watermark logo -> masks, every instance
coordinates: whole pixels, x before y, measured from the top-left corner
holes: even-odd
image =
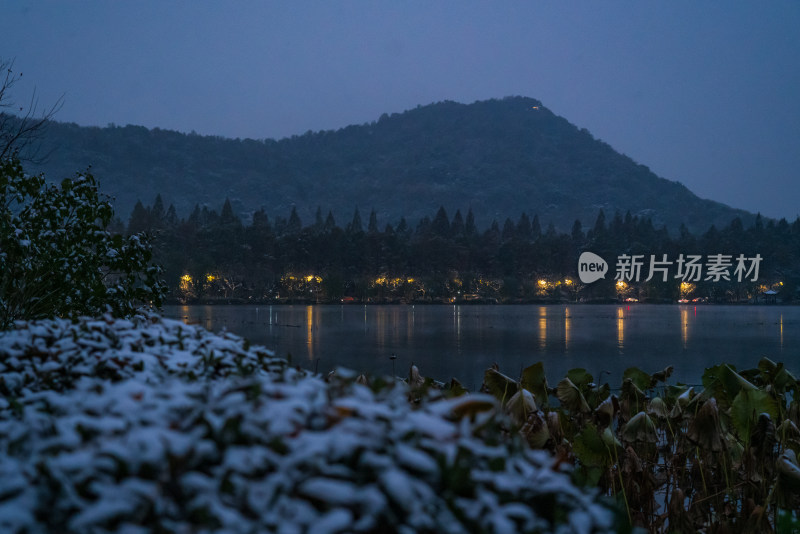
[[[675,260],[669,259],[667,254],[646,256],[623,254],[617,257],[615,280],[625,282],[647,282],[655,278],[666,283],[670,278],[688,282],[718,282],[723,281],[734,282],[757,282],[759,275],[760,264],[763,258],[758,253],[753,256],[738,255],[712,254],[705,256],[679,254]],[[605,277],[608,270],[608,263],[601,257],[589,251],[582,253],[579,259],[578,272],[582,283],[589,284]]]
[[[655,255],[649,255],[649,263],[644,255],[632,255],[623,254],[617,258],[615,280],[639,282],[642,275],[642,267],[647,268],[647,276],[643,281],[649,281],[654,278],[659,278],[665,283],[671,275],[671,270],[674,265],[675,274],[672,278],[687,282],[709,281],[714,282],[726,281],[747,282],[757,282],[759,275],[759,270],[762,259],[759,253],[751,257],[740,254],[736,257],[732,255],[718,254],[710,254],[704,258],[700,255],[688,255],[680,254],[675,261],[669,260],[667,254],[663,254],[660,259]]]
[[[603,258],[596,254],[587,251],[580,254],[578,269],[579,278],[583,284],[589,284],[605,277],[608,270],[608,264]]]

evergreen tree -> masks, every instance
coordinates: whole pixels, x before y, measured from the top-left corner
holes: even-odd
[[[286,219],[280,216],[275,216],[273,225],[274,233],[278,236],[285,236],[287,228],[287,223]]]
[[[360,215],[358,208],[356,208],[354,212],[353,218],[351,222],[346,229],[348,233],[353,234],[363,233],[363,227]]]
[[[222,207],[221,213],[219,217],[219,223],[222,225],[231,225],[240,222],[238,218],[234,213],[232,207],[230,200],[227,197]]]
[[[409,232],[409,228],[407,223],[405,217],[401,217],[401,219],[396,229],[397,234],[405,236],[407,236]]]
[[[621,213],[618,211],[616,211],[613,219],[611,225],[610,230],[613,236],[620,238],[625,234],[624,229],[624,222]]]
[[[160,194],[157,194],[152,207],[150,211],[150,218],[152,227],[161,228],[164,224],[165,216],[165,212],[162,198]]]
[[[292,235],[300,233],[302,229],[302,223],[300,218],[297,212],[296,207],[293,206],[291,211],[286,230],[288,234]]]
[[[539,219],[538,214],[534,214],[534,217],[531,223],[531,240],[537,240],[541,235],[541,227]]]
[[[454,237],[460,237],[464,235],[464,229],[465,231],[464,223],[464,219],[461,215],[461,210],[456,210],[456,214],[453,218],[453,222],[450,225],[450,234]]]
[[[503,227],[502,236],[501,238],[503,242],[511,241],[515,237],[516,233],[516,228],[513,222],[510,218],[507,218],[504,223]]]
[[[324,229],[324,233],[329,233],[333,231],[336,227],[335,219],[330,209],[325,220]]]
[[[425,216],[419,221],[415,230],[415,235],[419,237],[425,236],[431,232],[432,225],[432,221],[429,217]]]
[[[763,231],[764,227],[763,223],[763,219],[760,213],[761,212],[758,212],[753,226],[753,229],[756,234],[760,234]]]
[[[585,237],[583,233],[582,226],[580,220],[576,219],[573,224],[571,232],[571,237],[574,243],[577,244],[582,243]]]
[[[516,232],[519,238],[527,241],[531,239],[532,235],[532,226],[527,214],[523,212],[517,224]]]
[[[207,228],[219,225],[220,215],[214,210],[210,210],[207,206],[203,205],[200,215],[201,226]],[[231,209],[229,219],[232,223],[233,219],[232,210]]]
[[[454,237],[460,237],[464,235],[465,231],[465,225],[460,210],[457,210],[450,227],[451,235]]]
[[[262,207],[253,213],[251,227],[256,228],[270,230],[269,218],[264,208]]]
[[[194,208],[191,213],[188,219],[188,223],[196,228],[201,226],[201,210],[199,205],[195,204]]]
[[[323,229],[324,225],[324,221],[322,215],[321,207],[319,206],[318,205],[315,215],[315,220],[314,227],[316,231],[320,231]]]
[[[170,227],[174,227],[179,222],[176,209],[174,205],[170,203],[170,205],[165,216],[165,221],[166,225]]]
[[[450,236],[450,225],[447,213],[444,207],[440,206],[431,224],[431,231],[436,235],[446,238]]]
[[[475,221],[475,218],[471,208],[470,208],[467,215],[465,226],[465,234],[469,237],[476,236],[478,232]]]
[[[377,217],[376,213],[374,209],[372,209],[369,217],[368,228],[368,233],[373,234],[378,234],[378,228]]]
[[[593,230],[593,234],[596,236],[599,236],[605,233],[606,229],[605,220],[605,215],[603,210],[601,209],[598,214]]]
[[[137,201],[132,211],[128,224],[127,233],[130,235],[136,234],[147,231],[151,228],[150,217],[150,213],[143,205],[141,201]]]
[[[125,225],[119,217],[114,216],[108,227],[108,231],[113,234],[124,234],[126,229]]]

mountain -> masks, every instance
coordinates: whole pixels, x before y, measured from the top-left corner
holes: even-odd
[[[264,207],[269,215],[287,217],[294,205],[303,220],[309,222],[317,207],[332,211],[339,222],[347,222],[357,207],[363,213],[375,208],[381,224],[394,223],[403,215],[412,223],[444,206],[449,213],[472,209],[480,227],[526,212],[567,232],[576,218],[591,226],[602,208],[608,217],[618,211],[651,218],[656,226],[663,224],[675,232],[683,222],[692,230],[704,231],[712,224],[723,226],[739,215],[747,225],[753,215],[713,201],[701,199],[679,183],[666,180],[544,107],[540,101],[522,96],[464,104],[447,101],[381,117],[375,122],[329,131],[312,132],[279,140],[229,139],[133,126],[84,127],[65,123],[50,123],[43,140],[43,151],[52,151],[49,159],[31,170],[44,171],[49,179],[59,179],[90,166],[104,190],[115,198],[117,213],[126,220],[138,198],[149,204],[158,193],[185,217],[196,203],[218,209],[227,196],[240,215]]]

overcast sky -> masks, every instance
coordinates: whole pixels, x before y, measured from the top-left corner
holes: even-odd
[[[21,101],[35,88],[44,105],[65,94],[65,104],[56,119],[87,125],[132,124],[233,137],[276,138],[376,120],[383,112],[391,113],[442,100],[465,102],[514,95],[539,98],[545,106],[666,178],[682,182],[700,196],[766,215],[794,219],[800,212],[800,1],[539,2],[323,1],[183,2],[39,1],[5,0],[0,7],[0,58],[15,58],[15,67],[25,75],[14,96]]]

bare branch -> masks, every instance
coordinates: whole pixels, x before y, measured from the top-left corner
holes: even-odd
[[[10,94],[11,90],[22,77],[22,73],[15,73],[13,69],[14,64],[13,60],[9,61],[0,60],[0,118],[0,160],[15,157],[27,162],[40,163],[46,159],[49,154],[41,154],[41,140],[45,129],[48,123],[63,106],[63,95],[51,106],[40,110],[39,102],[35,89],[27,106],[17,106]]]

